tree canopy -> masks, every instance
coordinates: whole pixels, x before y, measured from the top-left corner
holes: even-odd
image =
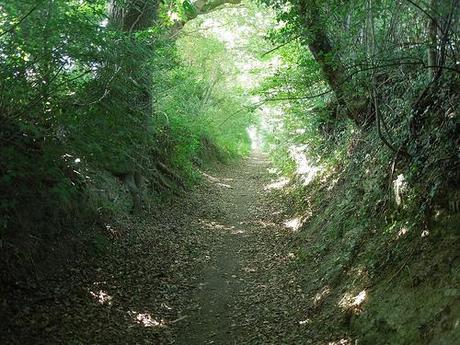
[[[112,237],[112,222],[136,219],[189,192],[204,177],[203,169],[218,163],[234,164],[259,149],[269,156],[282,186],[289,185],[292,213],[298,212],[298,228],[308,229],[321,244],[302,256],[311,261],[329,252],[318,266],[332,287],[359,261],[370,280],[379,275],[376,266],[391,267],[390,257],[407,260],[403,253],[417,253],[415,236],[407,247],[392,247],[402,230],[436,228],[441,218],[451,227],[459,210],[459,175],[460,5],[458,0],[134,0],[0,0],[0,250],[1,279],[13,286],[19,275],[32,276],[31,271],[54,257],[48,245],[63,242],[63,253],[73,248],[99,248],[101,232]],[[361,327],[356,333],[371,342]]]

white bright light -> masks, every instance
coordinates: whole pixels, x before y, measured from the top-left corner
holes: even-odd
[[[305,153],[306,149],[307,149],[306,145],[291,145],[289,149],[290,154],[292,159],[296,162],[297,167],[296,172],[302,179],[304,185],[307,185],[313,181],[320,169],[319,167],[313,165]]]
[[[247,132],[249,137],[251,141],[251,149],[254,151],[258,151],[260,148],[260,138],[256,127],[252,126],[252,127],[247,128]]]

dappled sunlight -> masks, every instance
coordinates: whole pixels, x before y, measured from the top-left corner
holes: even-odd
[[[242,270],[243,271],[247,273],[253,273],[257,272],[257,268],[251,267],[243,267]]]
[[[161,327],[166,325],[166,324],[165,320],[161,319],[156,319],[152,317],[150,313],[141,313],[134,311],[129,311],[128,313],[132,318],[135,323],[140,325],[144,327]]]
[[[219,183],[216,183],[217,186],[226,188],[231,189],[232,189],[232,186],[228,184],[217,182]]]
[[[245,231],[241,229],[239,229],[234,226],[227,226],[214,221],[203,219],[199,219],[199,224],[205,228],[205,229],[222,231],[237,235],[237,234],[241,234],[245,233]]]
[[[98,290],[100,291],[91,291],[89,292],[92,298],[102,305],[112,305],[112,303],[113,297],[111,296],[106,292],[102,290]]]
[[[327,190],[330,191],[335,187],[340,179],[340,177],[334,178],[330,178],[330,176],[324,176],[321,180],[322,183],[328,182],[327,185]]]
[[[170,10],[169,10],[167,14],[167,15],[171,21],[171,22],[176,23],[174,22],[179,22],[180,20],[180,16],[177,12]]]
[[[313,302],[314,306],[318,306],[323,303],[326,297],[330,295],[331,291],[330,287],[328,286],[324,286],[318,293],[317,292],[313,298]]]
[[[366,290],[365,289],[361,291],[356,295],[354,295],[348,292],[343,295],[338,304],[344,311],[347,310],[351,311],[356,314],[362,311],[361,307],[363,304],[367,299],[368,295]]]
[[[264,190],[280,190],[287,186],[289,184],[290,180],[290,179],[284,176],[283,176],[278,179],[264,186]]]
[[[249,163],[249,165],[253,166],[255,168],[258,166],[265,166],[268,162],[267,156],[266,156],[262,153],[260,151],[256,153],[259,155],[251,157],[251,159]]]
[[[399,230],[397,235],[397,239],[399,239],[403,237],[409,232],[408,228],[404,226],[405,227],[403,227]]]
[[[360,282],[360,284],[366,285],[370,283],[370,279],[368,270],[366,266],[362,265],[357,265],[349,269],[348,276],[355,282]]]
[[[362,290],[359,294],[354,297],[353,300],[352,306],[359,306],[365,301],[367,297],[367,293],[366,290]]]
[[[286,256],[286,258],[290,260],[294,260],[296,259],[296,255],[292,252],[289,252]]]
[[[342,339],[334,341],[328,342],[327,345],[352,345],[352,343],[350,339],[348,339],[342,338]]]
[[[393,184],[394,198],[397,205],[400,206],[402,203],[403,196],[405,192],[406,192],[408,187],[406,179],[404,175],[403,174],[399,174],[395,180],[393,180]]]
[[[302,226],[304,222],[300,217],[296,217],[285,221],[284,224],[286,228],[290,229],[295,232],[297,232]]]
[[[232,231],[231,229],[231,234],[237,235],[240,234],[244,234],[245,232],[244,230],[238,229],[233,229]]]
[[[312,322],[313,321],[309,318],[306,319],[302,320],[301,320],[298,322],[300,326],[301,325],[306,325]]]
[[[296,172],[300,177],[304,186],[310,184],[316,176],[321,169],[320,167],[313,165],[311,161],[304,152],[307,150],[307,145],[291,145],[289,148],[289,152],[292,158],[295,162],[297,167]]]
[[[211,175],[205,172],[201,171],[200,170],[201,175],[207,179],[208,181],[212,182],[221,187],[228,188],[232,188],[232,186],[224,182],[230,182],[234,180],[231,178],[218,178]]]
[[[254,222],[256,223],[256,224],[263,227],[264,228],[272,227],[276,227],[277,225],[276,223],[269,221],[258,220]]]
[[[170,1],[136,0],[5,0],[0,3],[0,112],[2,119],[0,134],[0,286],[1,344],[161,344],[194,345],[256,344],[315,345],[457,344],[460,327],[460,268],[458,142],[460,0],[378,1],[174,0]]]

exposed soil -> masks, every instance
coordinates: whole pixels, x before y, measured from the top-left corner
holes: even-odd
[[[442,227],[443,241],[435,241],[436,232],[419,240],[417,255],[402,247],[409,254],[404,260],[379,271],[371,281],[366,273],[359,258],[347,269],[340,265],[340,255],[348,255],[344,243],[331,238],[326,225],[320,226],[311,222],[302,226],[295,222],[292,198],[276,191],[275,175],[269,173],[270,164],[263,155],[254,155],[233,165],[218,165],[203,173],[202,182],[181,197],[161,203],[162,207],[142,216],[107,225],[108,234],[92,245],[104,249],[85,257],[71,267],[65,267],[53,279],[41,280],[31,276],[29,280],[0,285],[0,344],[61,344],[70,345],[125,344],[230,345],[303,344],[334,345],[369,344],[389,345],[398,344],[457,344],[460,337],[458,273],[458,236],[445,237],[448,227]],[[382,247],[377,236],[373,240],[366,240],[372,254]]]
[[[285,223],[287,215],[268,186],[272,182],[267,159],[260,155],[254,155],[237,165],[219,166],[204,174],[203,182],[185,196],[140,219],[131,220],[110,228],[115,237],[108,253],[83,260],[72,268],[64,268],[54,280],[40,281],[20,281],[2,291],[1,310],[0,343],[5,344],[277,344],[308,344],[305,310],[305,299],[289,264],[295,257],[290,251],[295,234]],[[102,239],[100,246],[108,245]]]
[[[272,191],[268,187],[272,181],[268,172],[269,164],[263,156],[253,156],[239,166],[227,167],[207,178],[211,184],[207,200],[203,202],[209,211],[206,217],[195,220],[202,226],[196,228],[210,243],[207,260],[199,279],[199,289],[190,308],[186,313],[190,315],[179,330],[177,343],[182,345],[203,344],[266,344],[295,343],[291,339],[295,336],[299,342],[302,329],[302,319],[296,309],[302,305],[295,281],[286,264],[293,258],[288,248],[294,232],[284,225],[285,213],[280,203],[273,198]]]

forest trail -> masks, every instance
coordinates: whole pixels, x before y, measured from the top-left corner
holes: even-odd
[[[209,244],[203,258],[204,266],[196,272],[198,288],[192,299],[187,316],[178,331],[177,345],[211,344],[277,344],[291,337],[298,337],[302,330],[301,315],[296,315],[298,306],[302,305],[292,273],[287,272],[289,262],[294,256],[288,249],[293,236],[292,227],[286,226],[287,222],[281,203],[272,197],[274,183],[269,172],[270,163],[267,158],[261,154],[254,153],[250,158],[241,161],[238,165],[225,166],[213,175],[203,173],[208,182],[208,192],[201,201],[207,217],[195,219],[197,231],[204,237]],[[297,308],[289,306],[292,301],[296,303]]]
[[[298,282],[302,275],[295,269],[295,241],[297,234],[289,225],[284,204],[271,188],[276,177],[269,172],[270,165],[265,156],[254,154],[250,157],[227,165],[218,164],[203,173],[203,181],[180,197],[164,200],[161,207],[152,209],[142,216],[107,225],[108,230],[121,233],[110,244],[104,234],[91,246],[99,250],[75,265],[66,267],[54,278],[36,283],[32,281],[17,282],[11,295],[5,295],[3,320],[0,329],[0,344],[68,344],[72,345],[93,344],[121,345],[132,344],[224,345],[229,344],[308,344],[308,328],[305,323],[307,302]]]

